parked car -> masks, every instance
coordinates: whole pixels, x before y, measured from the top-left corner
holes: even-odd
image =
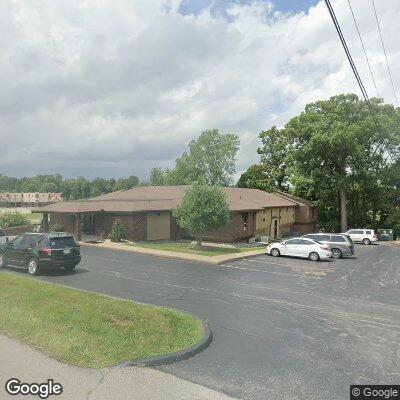
[[[394,230],[392,229],[378,229],[377,232],[378,240],[385,241],[389,241],[394,240]]]
[[[38,275],[43,268],[64,268],[69,271],[73,271],[74,269],[81,261],[80,248],[72,236],[64,233],[26,233],[18,236],[12,240],[0,246],[0,268],[7,266],[26,268],[31,275]]]
[[[370,245],[373,242],[377,242],[378,238],[373,229],[351,229],[344,233],[347,235],[354,241],[352,242],[360,242],[366,245]]]
[[[320,243],[326,244],[330,246],[333,258],[337,259],[341,258],[345,255],[354,255],[355,252],[353,240],[348,236],[344,234],[320,233],[316,233],[312,234],[308,234],[301,237],[306,238],[314,240]]]
[[[278,243],[273,243],[267,246],[267,254],[277,257],[282,255],[283,256],[293,256],[297,257],[308,258],[313,261],[324,260],[329,259],[332,255],[331,251],[329,246],[315,241],[310,239],[304,238],[294,238]]]

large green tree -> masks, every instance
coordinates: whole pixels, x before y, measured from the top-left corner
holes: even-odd
[[[371,99],[371,108],[354,94],[334,96],[328,100],[308,104],[301,114],[291,119],[284,128],[279,130],[275,127],[260,133],[262,144],[258,151],[261,156],[261,164],[267,175],[271,176],[274,188],[290,190],[299,195],[314,200],[319,210],[321,228],[333,230],[347,230],[348,220],[355,226],[365,226],[371,222],[375,226],[382,225],[396,207],[394,196],[396,174],[394,170],[399,156],[400,132],[400,110],[377,99]]]
[[[176,165],[174,169],[166,173],[166,183],[171,185],[184,184],[190,184],[197,182],[207,185],[214,185],[227,186],[231,184],[235,169],[236,156],[239,149],[239,139],[237,135],[233,134],[223,134],[219,133],[218,129],[204,131],[198,138],[191,141],[188,147],[188,151],[183,153],[176,161]]]
[[[188,191],[185,196],[179,207],[174,211],[174,215],[177,219],[178,224],[182,229],[186,230],[192,235],[196,237],[197,244],[201,246],[202,237],[205,232],[214,231],[228,224],[230,219],[230,215],[229,206],[227,202],[225,194],[220,187],[215,187],[202,185],[195,183]]]

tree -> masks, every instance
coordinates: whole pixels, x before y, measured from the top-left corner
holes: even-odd
[[[159,167],[153,167],[150,174],[150,185],[157,186],[162,186],[166,184],[166,179],[165,177],[166,173]]]
[[[261,163],[268,177],[268,183],[267,187],[272,191],[278,190],[283,191],[288,191],[288,180],[289,178],[287,168],[288,142],[282,130],[278,130],[275,126],[267,131],[262,131],[259,136],[263,145],[256,150],[261,156]]]
[[[179,207],[175,210],[173,214],[181,228],[187,231],[196,237],[197,245],[201,245],[203,235],[209,231],[214,231],[228,224],[230,219],[230,213],[228,204],[223,190],[219,187],[214,187],[202,185],[196,183],[186,194]]]
[[[284,128],[279,130],[275,127],[261,133],[262,146],[257,150],[261,157],[261,162],[258,169],[251,168],[241,177],[240,184],[249,187],[262,187],[264,174],[272,179],[273,187],[282,190],[289,190],[295,194],[314,201],[318,209],[320,229],[332,231],[347,231],[348,221],[353,226],[369,226],[377,228],[394,220],[399,202],[398,185],[400,150],[400,109],[396,109],[391,105],[384,104],[378,99],[371,99],[371,106],[375,117],[372,117],[368,105],[353,94],[335,96],[327,100],[309,104],[301,114],[291,119]]]
[[[275,184],[275,180],[271,179],[270,172],[267,167],[262,164],[256,164],[249,167],[248,170],[241,174],[240,178],[237,184],[238,187],[247,188],[251,188],[258,189],[270,192],[276,190]]]
[[[168,185],[190,184],[197,182],[206,185],[210,185],[229,186],[232,182],[232,176],[235,172],[236,155],[239,149],[239,139],[237,135],[233,134],[220,134],[218,129],[204,131],[198,138],[190,142],[188,152],[184,152],[176,161],[176,165],[173,170],[167,171],[165,179]]]
[[[112,242],[121,242],[124,237],[124,234],[120,219],[116,219],[114,223],[111,231],[108,237],[111,241]]]

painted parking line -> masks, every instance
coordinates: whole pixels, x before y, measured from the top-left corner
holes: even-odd
[[[246,261],[252,263],[256,263],[272,265],[282,266],[290,268],[293,266],[291,265],[283,264],[274,262],[257,260],[258,259],[243,259],[243,261]],[[329,268],[324,268],[324,271],[334,271],[333,269]],[[306,260],[301,260],[304,261],[308,261]],[[306,267],[305,264],[304,267]]]
[[[222,264],[220,265],[226,268],[238,270],[243,270],[248,271],[265,273],[270,274],[275,274],[279,275],[290,276],[298,278],[321,279],[323,275],[319,273],[316,275],[307,272],[303,275],[304,274],[297,274],[287,273],[272,271],[263,270],[252,268],[247,268],[230,265]]]

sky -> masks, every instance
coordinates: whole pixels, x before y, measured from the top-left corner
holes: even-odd
[[[258,160],[259,132],[275,125],[282,127],[289,119],[302,111],[307,103],[340,93],[359,92],[323,1],[299,0],[99,0],[2,0],[0,8],[0,174],[19,176],[57,172],[67,177],[125,177],[134,174],[145,180],[153,166],[172,167],[175,160],[203,130],[217,128],[223,133],[239,134],[241,146],[237,159],[237,176]],[[394,101],[370,0],[351,0],[360,27],[380,93],[386,102]],[[393,77],[400,93],[400,49],[398,42],[399,0],[376,1]],[[350,13],[347,0],[331,0],[368,93],[374,97],[374,89]]]

